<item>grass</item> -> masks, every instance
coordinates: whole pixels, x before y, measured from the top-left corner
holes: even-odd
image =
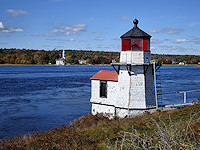
[[[35,132],[32,134],[20,135],[16,137],[12,138],[8,138],[0,139],[0,149],[18,149],[16,150],[25,149],[199,149],[200,145],[199,146],[200,137],[199,133],[200,129],[200,103],[196,103],[198,104],[177,109],[172,111],[161,112],[157,111],[156,113],[152,114],[147,113],[142,116],[137,117],[120,119],[116,118],[111,120],[99,114],[95,116],[88,114],[81,118],[72,122],[71,124],[67,125],[61,125],[60,128],[49,129],[48,131],[40,132]]]

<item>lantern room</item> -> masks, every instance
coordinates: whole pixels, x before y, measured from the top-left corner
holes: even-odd
[[[120,37],[122,40],[122,51],[150,51],[150,40],[151,36],[143,31],[137,27],[138,21],[136,18],[133,22],[134,23],[134,27],[126,33]]]

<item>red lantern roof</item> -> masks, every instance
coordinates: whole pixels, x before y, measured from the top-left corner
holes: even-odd
[[[115,71],[101,70],[102,71],[98,71],[95,75],[90,78],[90,80],[101,80],[112,81],[116,81],[117,83],[118,79],[118,73]]]

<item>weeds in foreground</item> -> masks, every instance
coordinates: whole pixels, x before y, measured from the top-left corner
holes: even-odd
[[[200,117],[199,117],[200,112],[197,112],[191,116],[189,121],[187,125],[185,126],[183,122],[181,120],[177,122],[172,122],[171,116],[169,112],[169,123],[167,124],[163,121],[160,118],[157,122],[155,119],[151,118],[152,122],[156,125],[156,129],[154,129],[154,133],[152,134],[143,133],[143,134],[138,133],[136,129],[132,125],[132,132],[127,132],[123,131],[119,132],[121,139],[116,139],[115,143],[113,144],[112,145],[109,139],[108,140],[107,148],[110,149],[117,149],[115,150],[122,149],[137,149],[135,150],[144,149],[156,149],[160,150],[179,149],[199,149],[200,145],[199,141],[200,139],[197,139],[192,129],[196,123],[196,125],[200,123]],[[198,125],[198,130],[200,130],[199,126]],[[195,116],[198,116],[196,119]]]
[[[117,149],[198,149],[200,137],[199,133],[200,129],[200,103],[194,105],[178,109],[172,111],[160,112],[156,112],[153,114],[146,114],[137,117],[120,119],[116,118],[112,120],[110,120],[100,114],[94,115],[88,114],[78,119],[67,125],[61,125],[60,128],[49,129],[48,131],[38,132],[33,132],[32,134],[20,135],[12,138],[8,138],[0,139],[0,149],[7,150],[22,150],[29,149],[27,150],[50,149],[65,149],[69,150],[74,149]]]

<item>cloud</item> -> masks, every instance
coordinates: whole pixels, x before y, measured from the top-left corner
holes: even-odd
[[[161,30],[156,29],[152,29],[148,30],[148,32],[153,33],[160,33],[171,34],[178,35],[183,31],[185,30],[178,28],[165,28]]]
[[[63,41],[68,41],[72,42],[76,40],[73,38],[67,39],[69,40],[55,38],[56,39],[48,39],[46,40],[50,40]]]
[[[175,51],[182,51],[180,52],[187,50],[187,49],[179,46],[175,46],[165,45],[160,45],[160,47],[159,45],[160,49],[165,50],[172,51],[170,50]]]
[[[25,11],[17,9],[9,9],[5,11],[10,15],[10,16],[15,17],[22,15],[29,15],[29,13]]]
[[[9,27],[5,27],[1,21],[0,23],[0,31],[6,33],[19,32],[24,32],[24,30],[20,28]]]
[[[113,17],[119,20],[131,20],[133,19],[127,16],[115,16]]]
[[[31,35],[34,37],[54,37],[52,35],[46,34],[42,34],[38,35]]]
[[[105,39],[102,38],[95,38],[97,39],[93,39],[96,40],[101,41]]]
[[[151,41],[152,44],[159,44],[163,42],[161,40],[152,38]]]
[[[187,39],[177,39],[172,43],[182,43],[189,42],[189,40]]]
[[[119,38],[114,38],[113,40],[119,41],[121,39]]]
[[[193,39],[195,44],[200,44],[200,38],[195,38]]]
[[[1,43],[0,41],[0,44],[9,44],[7,43]]]
[[[78,24],[76,24],[65,26],[63,25],[58,27],[54,27],[56,28],[50,32],[53,33],[55,33],[67,35],[74,34],[80,34],[82,32],[86,31],[86,27],[87,28],[86,24],[82,23]]]
[[[149,48],[152,50],[156,50],[156,48],[152,46]]]
[[[100,31],[97,31],[92,33],[96,34],[102,34],[102,32]]]

